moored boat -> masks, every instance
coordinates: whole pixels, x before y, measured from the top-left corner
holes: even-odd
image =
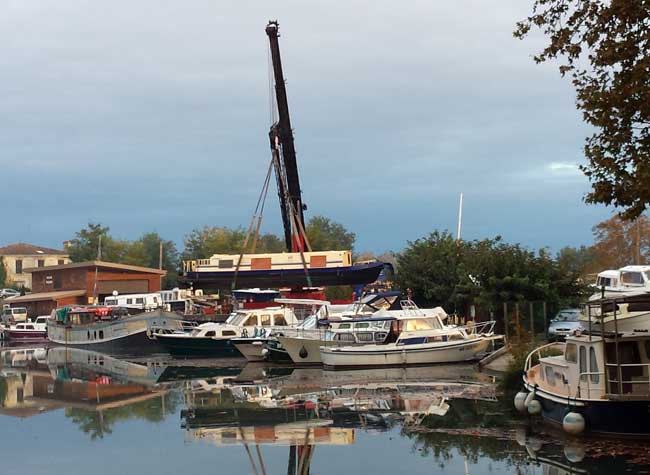
[[[171,330],[181,328],[182,323],[179,317],[174,313],[165,311],[161,309],[130,315],[127,309],[120,307],[88,306],[70,306],[55,310],[47,323],[47,335],[49,340],[58,344],[111,351],[124,349],[135,348],[141,351],[153,351],[158,349],[151,342],[147,335],[154,328],[165,328]]]
[[[47,322],[49,318],[48,316],[41,316],[36,318],[34,322],[17,323],[8,327],[3,330],[4,338],[10,341],[17,342],[38,341],[47,339]]]
[[[525,390],[516,395],[515,404],[518,410],[535,415],[540,413],[544,420],[561,425],[569,434],[579,434],[583,432],[643,436],[650,436],[650,413],[647,408],[650,403],[650,336],[647,331],[617,332],[593,330],[567,335],[564,343],[556,343],[539,347],[528,355],[523,379]],[[612,300],[590,305],[602,305],[615,304]],[[619,326],[614,313],[612,326]]]
[[[491,333],[495,322],[485,322],[472,327],[446,326],[438,316],[405,316],[401,317],[385,317],[391,324],[384,341],[355,346],[320,346],[321,360],[325,366],[331,368],[392,366],[447,363],[470,361],[478,359],[488,352],[493,341],[502,337]]]

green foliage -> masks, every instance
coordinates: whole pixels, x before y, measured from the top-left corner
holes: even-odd
[[[623,208],[622,216],[626,219],[637,218],[650,204],[650,82],[648,78],[650,31],[650,9],[646,1],[630,0],[534,0],[532,15],[516,25],[515,37],[525,38],[534,27],[540,29],[549,40],[546,46],[535,58],[536,63],[559,59],[561,75],[570,74],[577,94],[577,107],[582,111],[584,120],[595,129],[594,134],[587,138],[584,150],[589,164],[581,168],[592,183],[592,189],[586,198],[587,202],[611,205]]]
[[[208,258],[214,254],[236,254],[244,251],[244,245],[246,232],[242,227],[233,229],[226,227],[217,227],[205,226],[202,228],[193,230],[186,236],[184,241],[185,247],[183,257],[187,259],[201,259]],[[283,252],[285,243],[276,236],[272,234],[263,234],[258,239],[256,247],[256,252],[260,253],[269,252]],[[249,240],[248,247],[250,249],[252,245],[252,236]]]
[[[353,290],[351,286],[330,286],[326,288],[326,299],[329,301],[344,300],[348,300],[352,298],[353,294]]]
[[[458,242],[447,232],[435,231],[427,237],[409,243],[404,251],[397,255],[398,272],[397,283],[404,290],[410,287],[416,301],[426,306],[441,305],[450,313],[468,303],[495,311],[504,302],[545,301],[552,305],[563,305],[580,299],[585,289],[577,269],[553,259],[544,249],[536,254],[518,245],[505,244],[500,238]]]
[[[341,224],[333,221],[323,216],[314,216],[308,222],[305,227],[305,232],[314,251],[335,250],[352,250],[356,239],[355,233],[349,231]]]
[[[158,268],[160,257],[160,243],[163,243],[163,269],[167,270],[168,274],[163,281],[163,288],[171,288],[177,285],[179,264],[179,254],[173,241],[166,241],[157,232],[147,232],[134,241],[118,240],[110,236],[110,228],[102,226],[97,223],[89,223],[87,227],[77,232],[75,239],[71,240],[68,250],[72,262],[81,262],[97,259],[100,235],[101,237],[101,261],[112,262],[152,268]]]

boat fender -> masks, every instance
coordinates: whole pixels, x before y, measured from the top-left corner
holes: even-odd
[[[583,416],[579,412],[570,411],[565,415],[563,419],[562,426],[565,432],[572,435],[578,435],[584,432],[586,426],[586,422]]]
[[[530,402],[535,398],[535,389],[534,389],[529,393],[528,393],[524,401],[524,404],[526,408]]]
[[[530,415],[537,415],[541,413],[542,409],[542,407],[540,401],[536,399],[532,399],[526,406],[527,410]]]
[[[514,405],[517,411],[523,414],[526,410],[526,406],[525,402],[528,395],[528,393],[524,391],[520,391],[515,395],[514,400]]]
[[[258,336],[258,328],[256,327],[255,326],[253,334],[253,338],[259,337]]]
[[[263,350],[262,348],[261,355],[265,357],[267,354],[268,356],[269,350],[266,348],[264,348]]]
[[[243,329],[241,333],[241,337],[243,338],[247,338],[248,336],[248,332],[246,328],[243,328]]]
[[[265,328],[261,328],[259,333],[259,337],[262,338],[266,337],[266,330]]]

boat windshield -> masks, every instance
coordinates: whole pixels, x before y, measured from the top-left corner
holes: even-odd
[[[621,282],[627,285],[644,285],[643,272],[629,272],[621,272]]]
[[[440,329],[442,328],[437,318],[423,318],[421,319],[409,319],[404,322],[404,331],[411,331],[434,330]]]
[[[237,326],[242,324],[250,314],[246,312],[238,312],[229,317],[226,323]]]
[[[318,314],[315,314],[310,316],[303,321],[298,327],[302,329],[316,329],[319,318]]]

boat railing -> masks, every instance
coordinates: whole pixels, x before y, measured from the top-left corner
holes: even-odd
[[[542,352],[545,351],[547,352],[554,348],[557,350],[561,349],[562,353],[564,352],[565,342],[553,342],[539,347],[530,352],[527,357],[525,362],[524,369],[525,372],[528,372],[532,367],[542,356]]]
[[[400,306],[402,310],[403,310],[405,314],[411,314],[422,315],[423,313],[422,311],[412,300],[408,299],[404,299],[400,301]]]
[[[493,321],[489,321],[477,323],[470,323],[463,326],[459,328],[463,329],[469,335],[491,335],[495,326],[496,322],[492,320]]]
[[[609,363],[605,365],[607,369],[607,381],[611,393],[620,395],[629,394],[644,395],[650,397],[650,363],[632,363],[628,364],[622,363],[618,364],[614,363]],[[632,375],[627,379],[623,374],[624,368],[637,368],[641,369],[641,375]],[[634,385],[639,385],[642,387],[634,387]],[[612,369],[616,371],[609,371]]]

